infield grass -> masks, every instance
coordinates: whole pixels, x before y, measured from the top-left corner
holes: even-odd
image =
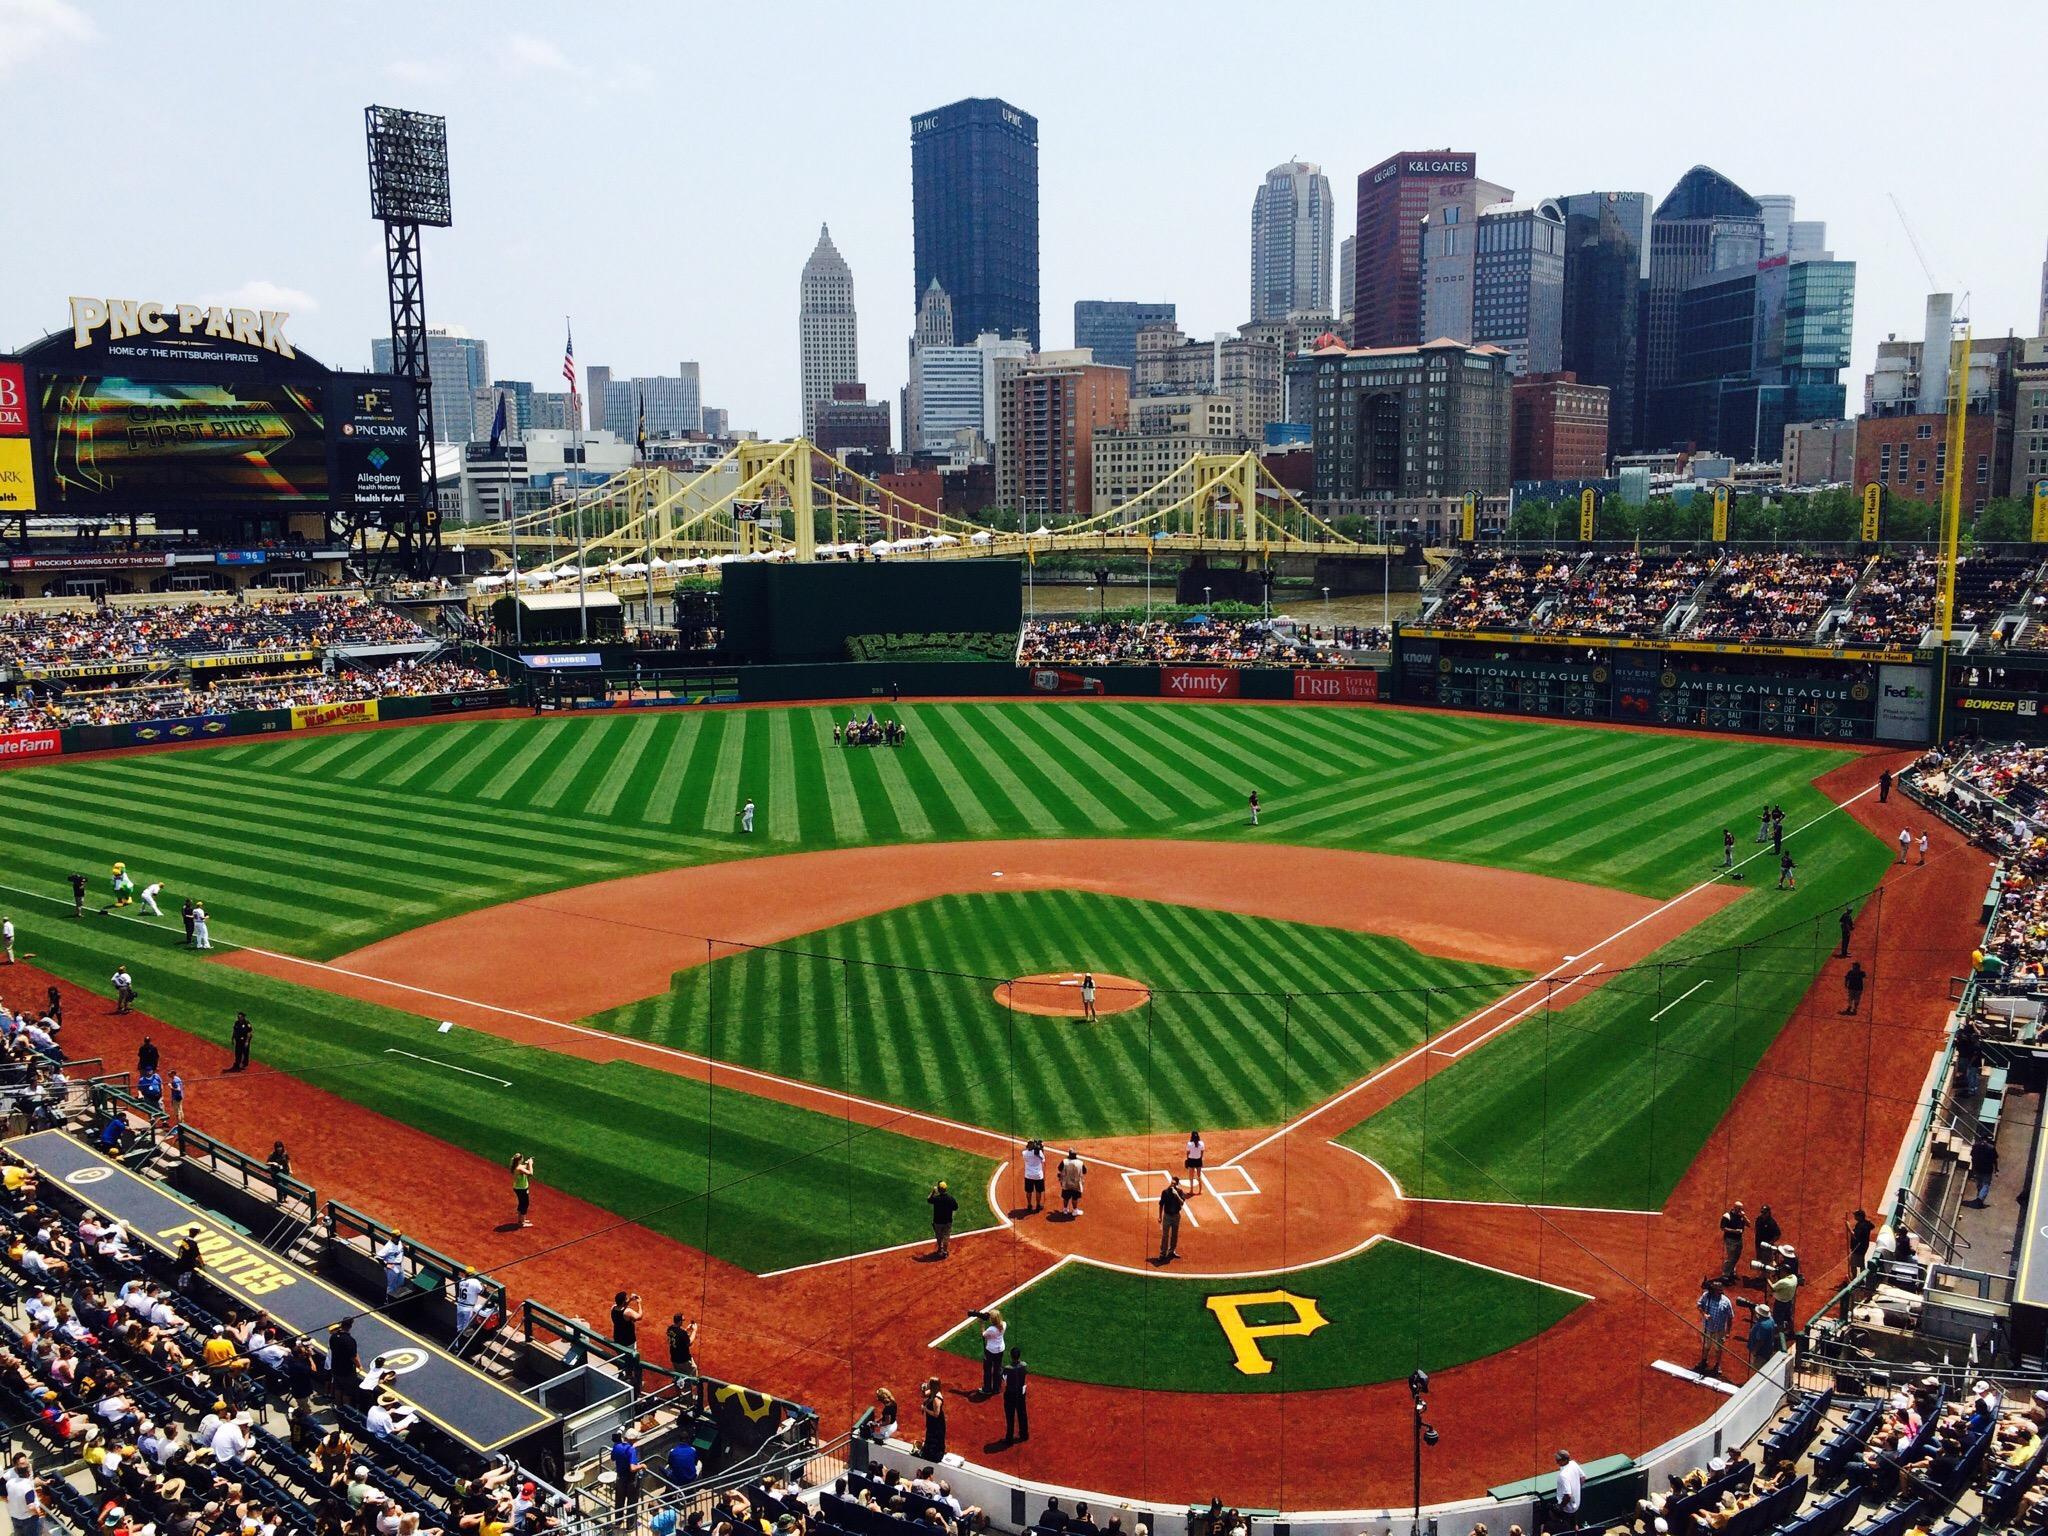
[[[1054,890],[953,895],[915,904],[680,972],[669,994],[609,1012],[592,1022],[629,1035],[977,1125],[1058,1139],[1190,1127],[1217,1129],[1278,1124],[1502,994],[1522,973],[1428,956],[1390,937],[1083,892]],[[1000,979],[1069,970],[1101,971],[1154,985],[1151,1001],[1089,1022],[1012,1012],[992,996]]]
[[[1362,1386],[1406,1378],[1414,1368],[1445,1369],[1501,1351],[1554,1325],[1581,1304],[1581,1296],[1384,1238],[1352,1256],[1299,1270],[1204,1279],[1177,1277],[1170,1268],[1139,1274],[1080,1262],[1067,1262],[1002,1305],[1009,1343],[1023,1351],[1029,1370],[1052,1377],[1119,1387],[1209,1393],[1279,1392]],[[1208,1299],[1276,1290],[1310,1300],[1325,1324],[1304,1335],[1263,1337],[1255,1346],[1271,1371],[1245,1372]],[[1249,1325],[1298,1325],[1303,1314],[1286,1301],[1246,1303],[1240,1314]],[[979,1362],[982,1354],[981,1323],[971,1317],[943,1341],[948,1352]],[[1183,1234],[1183,1249],[1199,1250],[1199,1234]]]

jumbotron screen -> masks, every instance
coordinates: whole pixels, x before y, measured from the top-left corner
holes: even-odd
[[[78,512],[142,503],[279,508],[325,506],[330,494],[326,427],[319,390],[271,381],[180,383],[107,376],[55,375],[42,379],[41,407],[50,486],[58,508]]]

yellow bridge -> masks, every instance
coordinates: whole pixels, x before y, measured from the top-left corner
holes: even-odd
[[[1140,494],[1112,508],[1051,526],[1001,531],[909,501],[801,438],[785,443],[742,442],[707,469],[684,476],[664,466],[635,467],[559,503],[506,520],[448,531],[466,547],[493,551],[525,581],[552,581],[577,572],[660,580],[714,575],[729,560],[1039,558],[1058,552],[1181,555],[1220,553],[1268,558],[1291,554],[1378,554],[1381,547],[1350,540],[1312,513],[1264,467],[1257,454],[1196,455]]]

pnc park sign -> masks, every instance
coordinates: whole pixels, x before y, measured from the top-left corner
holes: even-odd
[[[157,301],[73,296],[69,301],[74,349],[86,349],[99,340],[117,342],[144,335],[162,336],[175,330],[179,336],[199,336],[251,346],[290,360],[298,356],[283,333],[290,312]]]

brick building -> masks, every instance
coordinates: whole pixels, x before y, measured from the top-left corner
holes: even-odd
[[[813,440],[822,451],[844,457],[847,452],[858,451],[887,456],[891,450],[890,408],[888,401],[867,401],[864,383],[833,383],[830,399],[816,404]]]
[[[1510,383],[1507,354],[1498,348],[1439,341],[1420,346],[1352,350],[1331,346],[1289,362],[1289,378],[1296,399],[1304,402],[1313,433],[1315,507],[1321,515],[1373,514],[1384,503],[1418,501],[1445,502],[1473,492],[1482,495],[1507,491],[1510,481]]]
[[[1580,383],[1574,373],[1568,371],[1526,375],[1512,381],[1511,478],[1516,481],[1601,478],[1605,476],[1609,431],[1610,391],[1606,386]]]
[[[1070,359],[1072,355],[1028,364],[1001,382],[997,445],[997,494],[999,504],[1018,512],[1032,526],[1057,518],[1085,517],[1093,511],[1093,441],[1096,428],[1122,426],[1128,419],[1131,373],[1121,368]]]
[[[1358,175],[1353,257],[1352,344],[1362,349],[1407,346],[1420,342],[1422,297],[1419,225],[1444,198],[1454,195],[1477,176],[1474,152],[1440,151],[1398,153]]]

